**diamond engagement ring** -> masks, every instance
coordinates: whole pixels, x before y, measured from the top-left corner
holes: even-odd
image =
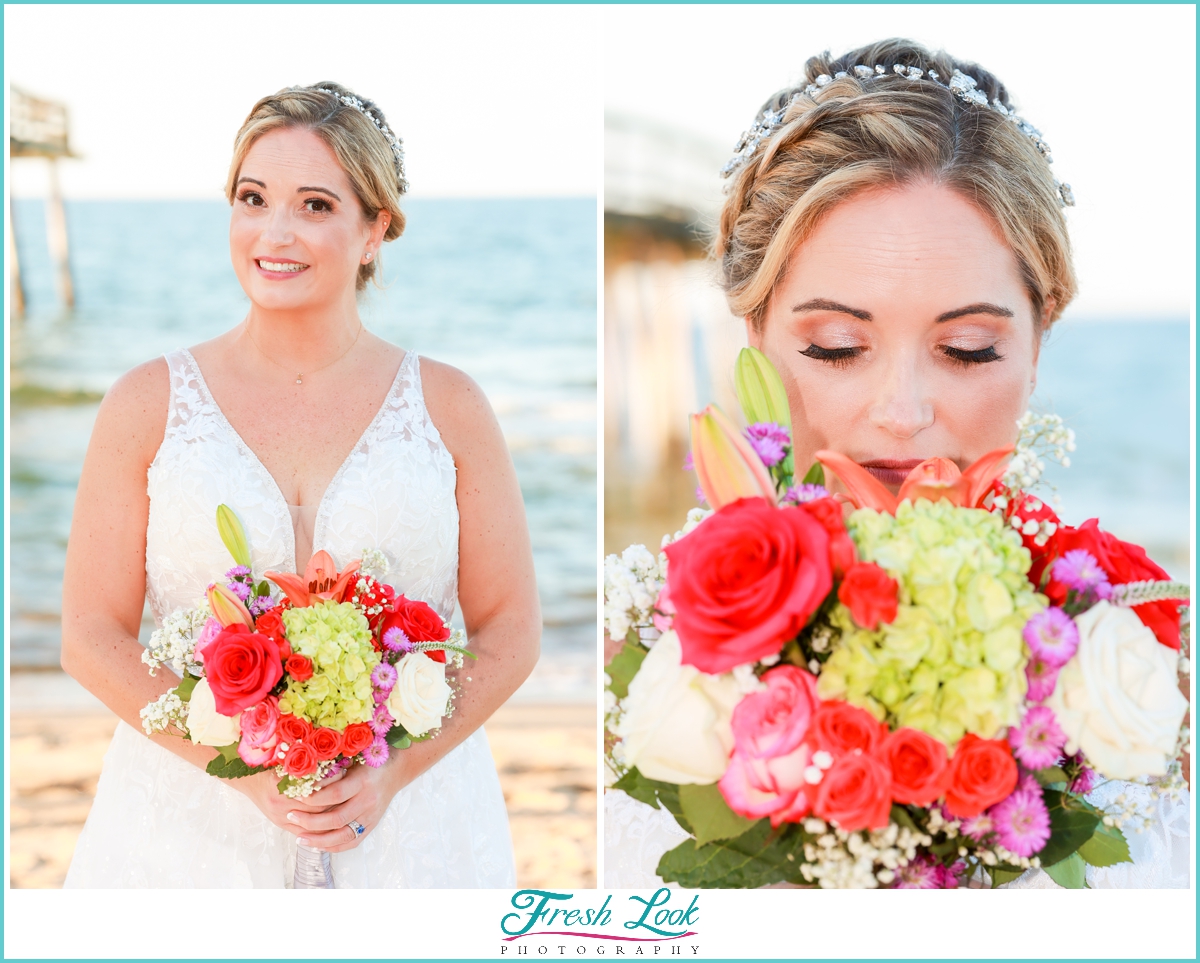
[[[352,820],[346,826],[351,829],[356,838],[361,837],[366,831],[364,826],[356,820]]]

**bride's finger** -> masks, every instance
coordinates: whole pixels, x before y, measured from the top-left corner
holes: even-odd
[[[287,819],[306,832],[317,833],[325,833],[335,831],[355,820],[362,821],[362,817],[369,808],[364,801],[351,801],[319,813],[289,812]]]
[[[365,827],[365,831],[361,834],[357,833],[352,826],[348,824],[326,832],[307,832],[297,840],[299,844],[330,852],[337,852],[350,849],[357,845],[370,831],[370,827]]]

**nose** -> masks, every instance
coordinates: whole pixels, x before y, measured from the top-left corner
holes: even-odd
[[[262,238],[264,242],[273,247],[284,247],[293,243],[295,239],[291,212],[278,205],[269,213],[263,226]]]
[[[910,439],[934,423],[934,409],[925,392],[925,387],[915,366],[906,359],[898,359],[896,363],[890,366],[870,411],[870,418],[873,425],[883,429],[899,439]]]

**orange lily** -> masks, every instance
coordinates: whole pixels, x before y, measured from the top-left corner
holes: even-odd
[[[215,584],[209,586],[206,593],[212,613],[225,629],[233,625],[241,624],[248,627],[252,626],[252,619],[244,604],[233,592],[223,585]]]
[[[295,607],[306,607],[320,600],[339,599],[346,586],[359,569],[360,560],[351,561],[343,571],[339,573],[330,555],[322,549],[311,556],[303,577],[293,574],[268,571],[263,575],[277,584]]]
[[[764,464],[733,422],[716,407],[709,405],[702,413],[691,415],[691,432],[693,465],[708,503],[716,510],[743,497],[764,497],[773,505],[777,503],[775,487]]]
[[[895,496],[877,479],[853,460],[842,454],[826,450],[815,452],[816,459],[839,478],[847,489],[849,500],[858,508],[866,507],[894,515],[900,502],[922,498],[935,502],[944,498],[956,506],[977,507],[1006,465],[1013,451],[1012,445],[984,454],[963,473],[950,459],[932,458],[919,463],[907,477]]]

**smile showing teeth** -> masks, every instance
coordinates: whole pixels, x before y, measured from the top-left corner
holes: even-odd
[[[300,263],[292,263],[272,262],[260,259],[257,263],[263,270],[284,273],[295,273],[306,269],[308,265]]]

